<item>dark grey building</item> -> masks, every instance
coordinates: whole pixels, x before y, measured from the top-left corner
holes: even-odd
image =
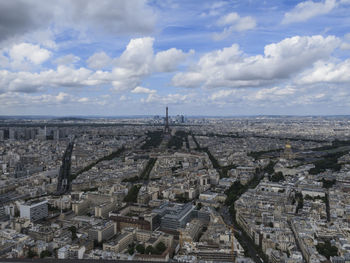
[[[172,203],[168,202],[163,204],[158,208],[153,210],[153,212],[158,214],[161,218],[161,223],[160,225],[162,229],[174,230],[178,230],[180,228],[184,227],[194,216],[194,214],[195,206],[190,203],[184,204]]]

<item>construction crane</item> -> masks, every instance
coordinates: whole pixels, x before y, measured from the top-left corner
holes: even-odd
[[[216,223],[222,224],[222,225],[226,226],[226,228],[230,230],[231,236],[230,234],[231,247],[231,251],[232,261],[235,262],[235,246],[234,248],[235,243],[234,238],[235,240],[234,233],[235,232],[240,233],[240,231],[235,230],[233,226],[233,225],[226,224],[222,217],[222,216],[212,212],[211,214],[212,216],[213,221]],[[196,248],[193,242],[193,241],[188,235],[184,234],[183,230],[182,228],[179,232],[179,239],[180,249],[182,249],[183,248],[185,243],[187,243],[192,249],[196,250]]]
[[[183,238],[182,230],[180,230],[179,240],[180,246],[180,250],[183,246],[183,241],[184,243]]]
[[[217,221],[218,221],[222,224],[226,226],[227,228],[231,230],[231,253],[233,262],[235,262],[235,256],[234,251],[235,253],[234,246],[234,232],[240,233],[240,232],[234,229],[233,225],[230,225],[226,224],[221,215],[216,215],[212,213],[212,214],[216,220]]]
[[[179,241],[180,245],[180,249],[184,247],[183,246],[185,242],[189,244],[191,245],[189,246],[191,246],[193,250],[195,250],[195,246],[192,239],[187,237],[185,238],[184,239],[183,230],[180,230]]]
[[[188,237],[184,237],[183,231],[181,228],[179,238],[179,242],[181,247],[183,246],[184,242],[192,243],[193,241],[192,239]]]
[[[233,262],[235,262],[234,247],[234,227],[232,226],[230,226],[231,232],[231,250],[232,258]]]

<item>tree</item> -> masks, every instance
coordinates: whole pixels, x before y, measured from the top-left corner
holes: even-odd
[[[305,200],[313,200],[315,199],[311,196],[307,194],[305,196]]]
[[[33,258],[38,256],[38,254],[30,249],[29,249],[27,257],[29,258]]]
[[[189,201],[188,197],[187,199],[183,194],[178,194],[175,196],[176,202],[181,203],[188,203]]]
[[[140,244],[139,243],[136,247],[136,251],[141,254],[144,254],[145,253],[145,249],[144,245]]]
[[[228,205],[229,205],[233,204],[246,189],[246,187],[241,184],[240,181],[235,181],[225,193],[227,196],[226,201],[225,199],[225,204]]]
[[[156,254],[156,250],[152,247],[154,246],[149,245],[149,247],[148,245],[145,251],[145,254]]]
[[[299,210],[303,208],[304,201],[302,193],[298,192],[295,193],[295,198],[298,202],[296,209],[296,213],[298,213]]]
[[[15,211],[14,217],[15,216],[16,217],[20,217],[20,211],[16,210]]]
[[[134,183],[138,181],[139,179],[139,177],[138,176],[134,176],[134,177],[129,178],[125,178],[121,181],[124,182],[129,182]]]
[[[135,251],[135,244],[133,243],[129,245],[128,249],[128,253],[131,255],[133,255]]]
[[[99,241],[95,239],[94,242],[94,248],[102,248],[103,244],[103,242],[97,242]]]
[[[159,242],[156,246],[156,249],[158,253],[156,254],[162,254],[166,249],[166,247],[164,243],[163,242]]]
[[[274,168],[275,162],[271,161],[269,163],[263,170],[264,173],[273,174],[274,172]]]
[[[336,181],[335,179],[331,180],[327,180],[323,178],[322,179],[322,183],[323,183],[322,187],[327,189],[332,187],[336,182]]]
[[[125,195],[124,202],[131,202],[136,203],[137,201],[137,199],[138,193],[141,187],[141,185],[134,185],[130,190],[126,196]]]
[[[140,179],[143,180],[148,180],[149,178],[149,176],[153,168],[153,167],[157,160],[157,158],[150,158],[146,166],[143,170],[140,175]]]
[[[77,233],[76,235],[77,230],[75,226],[71,226],[67,229],[70,231],[71,231],[72,235],[72,240],[75,240],[77,237]]]
[[[276,172],[278,173],[274,173],[270,178],[270,181],[274,182],[278,182],[286,180],[285,179],[282,172]]]
[[[163,132],[162,130],[158,130],[156,131],[148,131],[147,134],[147,138],[145,142],[141,147],[142,150],[151,149],[149,148],[154,148],[158,147],[161,143],[163,139]]]
[[[43,258],[52,256],[52,253],[50,251],[46,250],[42,251],[40,254],[40,258]]]

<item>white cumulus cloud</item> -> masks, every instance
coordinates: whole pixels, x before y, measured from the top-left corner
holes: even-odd
[[[327,83],[350,83],[350,59],[338,63],[319,61],[321,62],[316,63],[312,69],[303,73],[298,78],[296,82],[299,84],[304,84]]]
[[[155,66],[157,71],[162,72],[168,72],[173,71],[175,70],[177,65],[184,61],[188,54],[185,53],[180,50],[175,48],[171,48],[171,49],[164,51],[158,52],[155,57],[154,60]],[[191,49],[190,54],[194,53],[193,49],[192,51]]]
[[[58,65],[71,65],[77,63],[80,59],[79,57],[72,54],[69,54],[58,58],[54,60],[54,63]]]
[[[153,73],[174,71],[180,63],[185,60],[189,54],[174,48],[154,53],[153,44],[154,38],[145,37],[144,38],[131,39],[124,52],[118,57],[114,58],[110,58],[104,53],[96,53],[89,58],[88,62],[90,69],[83,67],[75,68],[73,63],[80,59],[73,55],[69,55],[61,57],[55,60],[58,65],[56,69],[47,69],[37,72],[33,72],[22,70],[14,72],[4,69],[0,70],[0,92],[12,91],[13,92],[35,92],[52,87],[83,87],[105,85],[112,86],[115,91],[134,90],[134,92],[154,93],[154,91],[140,87],[142,80]],[[9,55],[10,60],[4,56],[0,56],[1,64],[17,63],[19,67],[24,62],[29,61],[34,64],[42,63],[50,57],[51,53],[47,50],[31,44],[24,43],[15,46],[10,50]],[[107,71],[102,69],[110,63],[110,67]]]
[[[336,0],[327,0],[319,2],[309,1],[302,2],[298,4],[289,12],[285,13],[284,17],[282,21],[282,24],[288,24],[298,22],[302,22],[316,16],[326,14],[333,10],[337,5],[337,4]]]
[[[206,87],[210,88],[221,87],[229,87],[233,88],[240,87],[249,87],[260,86],[274,83],[280,80],[288,79],[300,72],[310,67],[316,62],[320,60],[329,58],[331,54],[340,44],[340,40],[333,36],[324,37],[319,36],[307,36],[303,37],[297,36],[291,38],[287,38],[277,43],[267,45],[264,49],[264,55],[248,56],[239,49],[238,45],[234,44],[230,47],[219,50],[213,51],[203,55],[196,64],[191,67],[187,72],[182,72],[177,74],[173,77],[172,81],[175,86],[188,87]]]
[[[111,74],[113,79],[112,84],[116,91],[127,90],[133,89],[140,85],[143,78],[153,73],[162,72],[167,72],[175,70],[180,63],[189,55],[180,50],[174,48],[159,52],[155,54],[153,47],[154,39],[150,37],[131,39],[125,50],[120,57],[115,59],[117,66],[112,70]]]
[[[216,23],[220,26],[224,26],[224,30],[223,31],[219,33],[215,33],[213,36],[215,40],[221,40],[227,37],[233,33],[231,32],[237,31],[235,32],[240,32],[253,29],[256,27],[256,22],[254,18],[250,16],[241,17],[238,13],[233,12],[221,17]]]
[[[95,53],[87,59],[87,64],[89,68],[96,69],[101,69],[110,66],[112,60],[104,51]]]
[[[20,43],[22,44],[17,44],[12,47],[9,52],[9,54],[12,60],[17,63],[21,63],[25,61],[28,61],[34,64],[38,65],[46,61],[51,56],[51,52],[46,49],[42,48],[41,49],[39,45],[35,45],[28,43]]]
[[[146,99],[142,98],[141,101],[141,102],[146,103],[153,103],[158,104],[169,105],[189,103],[193,97],[193,94],[181,94],[175,93],[177,94],[168,94],[164,96],[161,96],[157,94],[149,94],[147,98]]]
[[[149,94],[156,93],[156,90],[153,90],[139,86],[137,87],[131,91],[132,93],[139,94]]]

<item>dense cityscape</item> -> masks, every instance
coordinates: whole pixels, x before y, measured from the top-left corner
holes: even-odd
[[[0,259],[33,258],[191,262],[325,262],[345,262],[349,260],[350,238],[349,218],[350,160],[350,141],[348,141],[350,121],[349,117],[270,117],[203,118],[167,116],[124,118],[36,118],[32,119],[2,118],[0,125],[1,202],[0,213]]]
[[[350,263],[350,0],[42,0],[0,0],[0,263],[130,263],[134,262],[233,263]]]

